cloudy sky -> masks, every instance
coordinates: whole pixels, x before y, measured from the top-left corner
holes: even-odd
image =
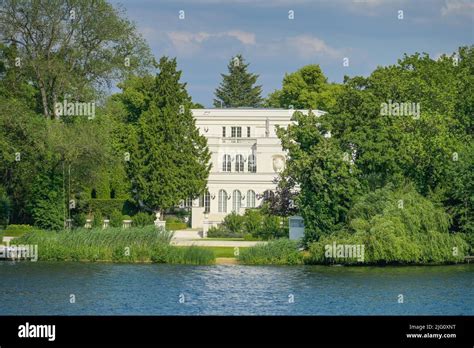
[[[379,65],[394,64],[404,53],[425,52],[436,58],[443,53],[450,54],[462,45],[474,44],[474,0],[272,0],[113,0],[113,4],[120,4],[125,9],[127,17],[135,22],[139,30],[147,41],[156,57],[165,55],[178,58],[178,67],[183,71],[183,80],[188,83],[188,90],[195,102],[211,107],[215,89],[221,81],[220,73],[226,72],[227,63],[236,53],[241,53],[250,65],[250,71],[260,74],[258,82],[263,86],[264,96],[280,87],[283,76],[307,64],[319,64],[330,81],[342,82],[343,76],[367,75]],[[349,60],[349,67],[343,67],[343,60],[346,56]],[[180,11],[184,11],[184,19],[179,19]],[[294,19],[289,19],[290,10],[294,15]]]

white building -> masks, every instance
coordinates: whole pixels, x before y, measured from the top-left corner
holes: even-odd
[[[290,124],[292,115],[295,110],[275,109],[234,108],[236,109],[193,109],[192,112],[201,134],[207,138],[211,154],[212,167],[208,181],[208,192],[199,199],[186,203],[192,206],[192,228],[206,227],[220,223],[225,216],[233,211],[243,214],[246,208],[254,208],[259,206],[265,196],[271,195],[276,186],[274,180],[285,165],[285,155],[279,139],[276,134],[276,126],[286,127]],[[318,117],[323,111],[313,111]],[[308,110],[298,110],[307,115]]]

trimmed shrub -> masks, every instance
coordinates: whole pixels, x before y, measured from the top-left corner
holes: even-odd
[[[95,211],[94,214],[93,218],[93,222],[92,226],[98,228],[102,228],[103,224],[103,217],[101,211]]]
[[[133,225],[133,226],[137,227],[141,227],[154,224],[154,217],[151,215],[147,213],[144,212],[140,212],[138,213],[132,217]]]
[[[89,199],[87,202],[87,211],[94,213],[97,211],[101,211],[104,216],[109,217],[114,211],[118,211],[122,214],[132,215],[136,213],[136,207],[129,201],[125,199]]]
[[[115,210],[110,213],[109,218],[110,222],[109,223],[111,227],[121,227],[122,225],[123,216],[121,212],[117,210]]]

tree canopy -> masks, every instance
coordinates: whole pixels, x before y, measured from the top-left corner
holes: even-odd
[[[227,66],[229,74],[221,74],[223,80],[215,92],[214,106],[227,108],[230,107],[259,107],[262,103],[263,100],[261,96],[262,89],[260,85],[255,85],[259,76],[247,71],[249,64],[245,64],[244,58],[239,54],[232,58]]]

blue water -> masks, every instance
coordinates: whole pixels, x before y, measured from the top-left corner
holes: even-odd
[[[272,266],[206,266],[95,264],[90,263],[0,262],[0,315],[241,315],[474,315],[474,265],[437,266],[429,267],[378,267]],[[398,303],[399,294],[403,295],[403,303]],[[72,293],[75,297],[75,303],[70,303]]]

